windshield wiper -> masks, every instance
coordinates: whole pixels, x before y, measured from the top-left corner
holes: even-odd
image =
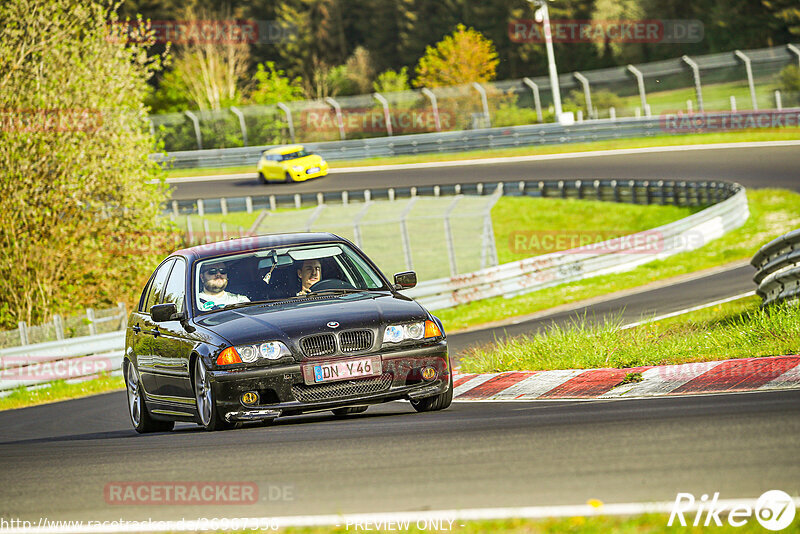
[[[223,308],[219,308],[219,310],[229,310],[234,309],[256,305],[265,304],[289,300],[289,297],[283,298],[270,299],[254,301],[231,304],[224,306]]]
[[[348,288],[331,288],[329,289],[324,289],[310,292],[301,296],[314,296],[328,294],[333,294],[340,293],[344,294],[351,293],[358,293],[370,291],[366,289]]]

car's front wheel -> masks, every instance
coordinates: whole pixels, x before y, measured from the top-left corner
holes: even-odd
[[[209,375],[200,357],[195,360],[193,376],[194,385],[199,424],[205,429],[211,431],[224,430],[222,429],[233,428],[233,424],[229,423],[222,418],[217,407]]]
[[[453,397],[453,384],[452,373],[450,373],[449,384],[448,390],[441,394],[426,398],[411,401],[412,405],[417,412],[421,412],[436,411],[445,409],[451,405]]]
[[[127,362],[125,376],[129,413],[133,427],[138,433],[163,432],[167,432],[172,430],[174,426],[174,421],[161,421],[153,419],[148,410],[144,397],[144,392],[135,365],[131,362]]]
[[[287,183],[291,183],[294,181],[291,174],[287,171],[285,174],[285,182]]]
[[[260,172],[258,173],[259,181],[263,184],[269,183],[268,182],[266,178],[262,172]]]

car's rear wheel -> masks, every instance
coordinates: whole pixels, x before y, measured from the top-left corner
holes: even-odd
[[[269,183],[268,182],[266,178],[262,172],[260,172],[258,173],[259,181],[263,184]]]
[[[229,423],[222,418],[217,407],[209,375],[200,357],[195,360],[193,377],[199,424],[205,429],[210,431],[214,431],[233,428],[235,424]]]
[[[448,390],[441,394],[434,396],[417,400],[412,400],[411,403],[414,408],[417,412],[437,411],[445,409],[451,405],[453,397],[453,384],[452,373],[450,373],[449,384]]]
[[[148,410],[144,397],[144,392],[135,365],[131,362],[127,362],[126,367],[125,378],[126,384],[129,413],[133,427],[138,433],[163,432],[171,431],[174,426],[174,421],[162,421],[153,419]]]
[[[368,406],[355,406],[353,407],[338,408],[331,411],[336,415],[340,417],[365,412],[368,408]]]

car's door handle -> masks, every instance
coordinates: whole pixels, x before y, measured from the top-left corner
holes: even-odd
[[[136,334],[140,333],[141,331],[140,325],[136,324],[132,326],[132,331]]]

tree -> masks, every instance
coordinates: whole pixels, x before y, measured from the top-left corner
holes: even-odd
[[[435,45],[427,47],[425,54],[420,60],[416,68],[417,79],[414,84],[419,87],[435,87],[456,85],[474,82],[485,82],[494,79],[497,65],[499,61],[492,42],[485,38],[478,32],[471,28],[467,29],[464,25],[459,24],[455,32]]]
[[[399,72],[392,70],[388,70],[380,74],[372,85],[375,92],[383,93],[384,92],[397,92],[410,90],[408,78],[407,68],[403,67]]]
[[[146,45],[128,42],[106,24],[115,16],[106,0],[5,0],[0,6],[0,109],[4,110],[0,127],[0,290],[0,327],[14,326],[20,320],[37,322],[56,312],[73,312],[88,305],[104,305],[122,300],[132,303],[157,262],[174,246],[173,237],[157,221],[166,193],[160,168],[148,158],[153,147],[143,102],[147,89],[146,81],[160,66],[159,56],[148,56]],[[163,235],[168,242],[153,246],[151,240]]]
[[[284,71],[276,68],[274,62],[270,61],[257,65],[257,71],[254,76],[256,86],[249,98],[253,104],[268,105],[289,101],[301,100],[303,96],[302,79],[298,77],[290,79],[286,76]]]

